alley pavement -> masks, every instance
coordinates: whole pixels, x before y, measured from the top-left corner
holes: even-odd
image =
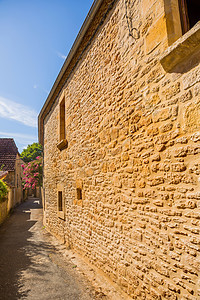
[[[76,267],[71,261],[67,261],[51,241],[51,236],[44,228],[42,222],[42,208],[37,198],[31,198],[15,209],[14,213],[10,216],[0,228],[0,300],[14,300],[19,299],[42,300],[60,299],[65,300],[77,300],[108,299],[106,296],[97,294],[93,288],[81,274],[77,272]]]

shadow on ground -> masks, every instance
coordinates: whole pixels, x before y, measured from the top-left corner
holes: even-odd
[[[33,198],[22,204],[15,210],[11,217],[6,220],[4,224],[0,228],[0,300],[14,300],[19,299],[26,298],[30,290],[22,291],[22,285],[20,282],[21,274],[29,268],[31,268],[33,272],[39,272],[42,277],[42,271],[39,271],[34,265],[32,260],[32,256],[36,256],[41,254],[41,252],[47,251],[52,251],[52,246],[51,246],[44,242],[35,243],[32,239],[33,233],[30,229],[38,222],[30,219],[31,210],[38,209],[42,208],[41,207],[38,200]]]

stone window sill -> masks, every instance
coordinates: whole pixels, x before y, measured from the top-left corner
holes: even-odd
[[[160,59],[160,61],[163,67],[167,72],[171,71],[174,67],[184,61],[197,50],[200,46],[200,21],[186,33],[181,37],[174,43],[169,47],[167,49],[163,54]]]
[[[57,148],[60,150],[66,149],[68,146],[68,141],[65,139],[61,140],[57,145]]]
[[[64,220],[65,218],[64,212],[62,211],[58,211],[58,216],[59,218]]]

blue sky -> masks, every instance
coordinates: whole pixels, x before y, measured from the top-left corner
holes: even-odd
[[[29,144],[37,141],[37,117],[45,101],[71,47],[92,4],[93,0],[0,0],[0,137],[13,137],[20,151]]]

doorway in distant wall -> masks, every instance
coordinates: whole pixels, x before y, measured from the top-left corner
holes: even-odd
[[[200,0],[179,0],[179,6],[181,22],[182,31],[183,35],[185,33],[193,27],[200,19]]]

